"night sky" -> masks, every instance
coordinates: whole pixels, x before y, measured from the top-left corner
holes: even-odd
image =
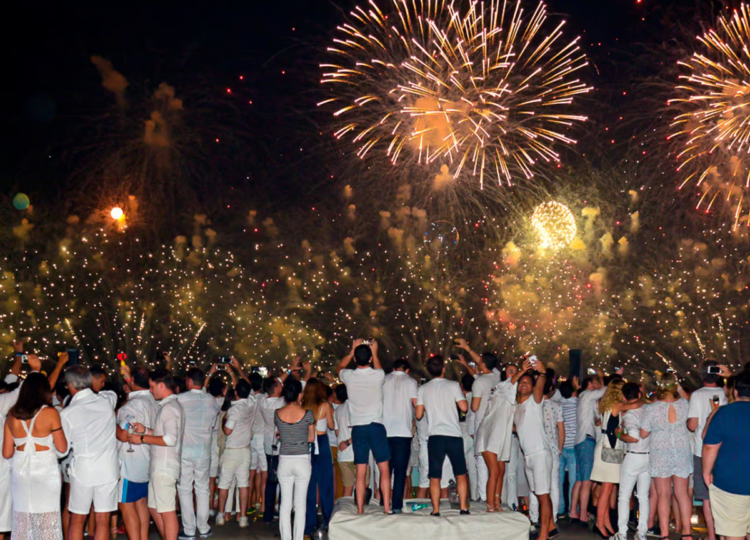
[[[0,153],[0,185],[7,195],[18,190],[40,193],[59,193],[67,187],[66,147],[78,145],[82,120],[113,100],[102,90],[98,73],[88,58],[92,55],[103,55],[134,85],[156,86],[164,80],[175,87],[179,95],[182,86],[198,85],[205,94],[233,101],[250,142],[248,150],[264,154],[255,164],[267,171],[237,171],[236,178],[226,178],[228,186],[250,175],[272,197],[306,196],[324,188],[332,173],[325,158],[331,143],[324,116],[314,106],[320,97],[318,65],[335,28],[355,3],[351,1],[283,0],[272,2],[72,2],[17,3],[5,21],[1,120],[5,137]],[[587,138],[597,141],[605,128],[622,115],[635,114],[628,106],[641,81],[659,72],[658,58],[650,53],[661,44],[696,31],[699,13],[711,13],[711,3],[694,0],[552,0],[549,11],[565,15],[569,26],[565,36],[583,35],[582,43],[592,62],[592,69],[582,75],[598,89],[591,99],[606,104],[594,106]]]

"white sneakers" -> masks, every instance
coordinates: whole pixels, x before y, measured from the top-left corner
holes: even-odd
[[[249,521],[247,517],[245,516],[244,516],[240,518],[239,523],[239,527],[242,528],[247,528],[249,525]]]
[[[225,517],[223,513],[222,511],[222,513],[218,513],[216,517],[216,525],[219,526],[224,526],[226,522],[225,521]]]

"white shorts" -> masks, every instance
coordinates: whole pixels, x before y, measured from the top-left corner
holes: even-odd
[[[548,450],[544,450],[525,457],[525,470],[528,481],[530,491],[536,495],[550,494],[551,490],[552,470],[553,470],[552,459],[552,452]]]
[[[177,488],[176,490],[177,479],[165,474],[153,473],[150,478],[148,489],[148,507],[155,509],[159,514],[176,511]]]
[[[70,495],[69,499],[68,510],[72,513],[80,515],[88,515],[93,502],[94,511],[100,513],[117,511],[118,507],[117,503],[118,487],[119,482],[115,481],[105,484],[97,486],[87,486],[81,485],[73,476],[70,483]]]
[[[750,534],[750,496],[733,494],[722,490],[715,485],[711,485],[709,488],[711,507],[715,522],[715,527],[717,535],[733,537],[743,537]]]
[[[12,505],[10,479],[12,474],[8,471],[0,482],[0,533],[6,533],[11,531],[12,527]]]
[[[245,488],[249,487],[249,475],[251,459],[251,451],[250,446],[242,448],[225,448],[221,462],[221,469],[218,484],[219,489],[229,489],[234,478],[236,478],[236,487],[241,488]]]
[[[265,451],[264,441],[262,437],[253,437],[251,444],[251,455],[250,470],[253,471],[267,472],[268,469]]]

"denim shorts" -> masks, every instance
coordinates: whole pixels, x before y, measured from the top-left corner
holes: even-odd
[[[594,462],[594,456],[596,444],[595,439],[587,436],[585,440],[574,447],[577,465],[577,476],[576,481],[590,481]]]
[[[354,426],[351,431],[355,465],[368,464],[371,450],[376,463],[380,463],[390,461],[390,448],[388,443],[386,430],[382,423],[371,423],[366,425]]]

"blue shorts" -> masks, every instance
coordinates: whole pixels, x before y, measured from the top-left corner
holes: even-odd
[[[596,444],[595,439],[587,436],[585,440],[574,447],[575,452],[577,469],[576,481],[590,481],[594,462],[594,456]]]
[[[120,481],[120,487],[118,495],[118,503],[133,503],[148,497],[148,482],[139,483],[133,482],[123,478]]]
[[[368,464],[371,450],[376,463],[380,463],[390,461],[390,450],[387,438],[387,434],[383,424],[377,423],[371,423],[367,425],[354,426],[351,431],[353,449],[354,451],[354,463],[358,465],[364,464]]]

